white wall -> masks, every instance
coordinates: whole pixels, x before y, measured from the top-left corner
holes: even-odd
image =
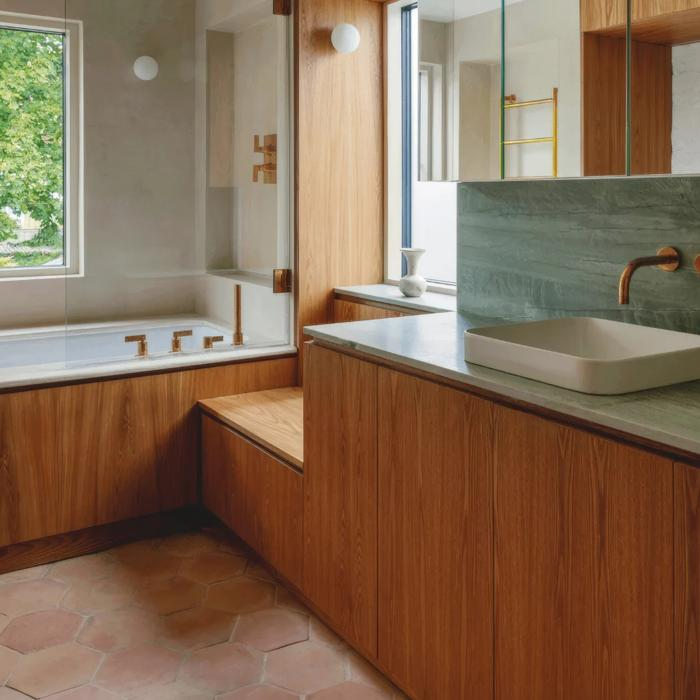
[[[84,22],[85,268],[82,278],[0,281],[0,326],[8,327],[92,320],[102,320],[193,312],[195,307],[194,170],[193,38],[194,0],[65,0],[68,17]],[[63,17],[64,0],[0,0],[0,10]],[[141,54],[151,54],[161,63],[158,79],[149,83],[139,81],[132,72],[133,60]]]
[[[673,174],[700,174],[700,132],[698,128],[698,112],[700,108],[700,42],[676,47],[672,49],[673,71],[673,79],[672,170]]]

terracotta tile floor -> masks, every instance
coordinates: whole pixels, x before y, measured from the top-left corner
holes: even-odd
[[[404,697],[297,601],[246,549],[227,536],[212,531],[139,542],[101,553],[0,576],[0,700],[22,700],[49,697],[55,700],[213,700],[392,700]]]

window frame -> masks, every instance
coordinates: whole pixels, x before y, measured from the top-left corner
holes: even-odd
[[[84,259],[83,244],[84,211],[83,84],[83,22],[78,20],[63,19],[5,11],[0,11],[0,29],[24,30],[58,34],[64,37],[63,93],[64,97],[64,224],[63,228],[64,246],[64,265],[54,266],[0,268],[0,281],[74,277],[83,276]]]

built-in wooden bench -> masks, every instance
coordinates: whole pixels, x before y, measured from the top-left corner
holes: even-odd
[[[299,387],[285,388],[203,400],[198,403],[204,412],[268,450],[275,455],[301,470],[303,469],[303,390]]]
[[[303,399],[301,387],[286,388],[204,400],[198,403],[202,410],[202,495],[204,506],[218,517],[291,582],[298,585],[301,580],[303,491]]]

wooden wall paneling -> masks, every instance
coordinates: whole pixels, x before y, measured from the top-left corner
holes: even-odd
[[[631,143],[631,161],[630,166],[632,175],[653,174],[670,174],[672,169],[672,121],[673,105],[672,86],[673,82],[672,67],[672,50],[670,46],[632,41],[632,63],[631,74],[632,96],[631,122],[632,126]]]
[[[379,372],[379,660],[417,699],[490,698],[493,690],[493,566],[492,552],[493,480],[493,404],[470,394],[383,368]]]
[[[310,344],[306,349],[304,408],[304,563],[302,590],[345,636],[372,657],[377,655],[377,366]]]
[[[197,400],[222,395],[288,386],[295,382],[296,358],[290,357],[212,367],[0,394],[0,546],[46,537],[161,511],[173,510],[196,502],[199,432]]]
[[[495,445],[496,659],[496,698],[504,700],[571,700],[597,698],[648,700],[672,699],[673,695],[673,474],[671,461],[507,408],[498,408]]]
[[[674,507],[675,517],[674,535],[675,555],[675,700],[693,700],[700,697],[700,469],[678,463],[674,465],[675,471],[674,487],[675,495]]]
[[[626,43],[624,38],[612,38],[594,34],[582,34],[582,126],[583,172],[584,176],[601,175],[624,175],[626,170]]]
[[[297,207],[297,270],[296,291],[298,344],[302,344],[303,326],[331,322],[333,316],[333,289],[337,286],[383,282],[384,221],[383,208],[384,161],[383,104],[383,5],[370,0],[298,0],[295,13],[298,82],[297,89]],[[333,49],[330,40],[332,29],[340,22],[350,22],[359,28],[362,38],[359,49],[351,55],[341,55]]]

